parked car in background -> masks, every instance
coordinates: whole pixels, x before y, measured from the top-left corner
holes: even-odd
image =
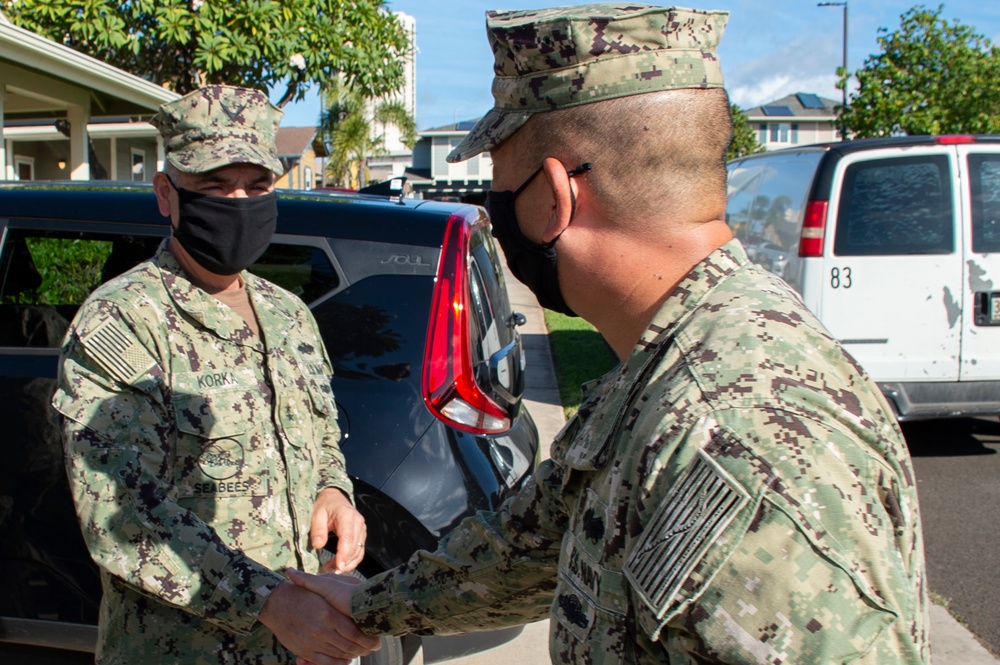
[[[800,293],[809,308],[879,384],[900,420],[1000,413],[1000,136],[960,136],[867,139],[765,152],[729,162],[727,220],[753,260],[782,277]]]
[[[301,296],[314,313],[335,369],[333,384],[347,465],[369,533],[361,573],[368,576],[405,561],[416,549],[431,548],[466,516],[496,507],[528,479],[538,458],[536,425],[521,404],[525,370],[521,342],[485,213],[480,208],[379,196],[279,191],[278,228],[273,243],[251,270]],[[0,184],[0,424],[0,628],[0,663],[92,662],[101,582],[80,534],[65,477],[59,429],[48,404],[55,385],[59,347],[75,311],[94,287],[151,256],[169,230],[149,186],[88,182]],[[401,664],[419,645],[415,638],[391,638],[370,662]]]

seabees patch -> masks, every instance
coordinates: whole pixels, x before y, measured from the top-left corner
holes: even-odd
[[[703,450],[699,450],[693,464],[684,472],[646,528],[642,537],[628,558],[624,571],[633,588],[659,620],[663,618],[680,588],[716,539],[750,500],[749,494]]]
[[[131,384],[144,375],[155,365],[155,361],[141,345],[137,343],[128,331],[117,321],[109,318],[105,320],[94,329],[82,337],[83,346],[91,356],[114,376],[127,384]]]

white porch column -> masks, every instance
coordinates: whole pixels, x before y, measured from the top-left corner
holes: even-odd
[[[3,174],[6,179],[11,179],[7,172],[7,157],[6,142],[3,135],[5,112],[6,86],[4,79],[0,76],[0,174]]]
[[[157,172],[162,171],[165,165],[165,150],[162,136],[158,133],[156,137],[156,168]]]
[[[117,147],[117,137],[111,136],[109,140],[110,148],[109,178],[112,180],[119,180],[118,170]]]
[[[89,110],[81,106],[70,104],[67,110],[67,118],[70,124],[70,179],[75,180],[90,180],[90,166],[89,162],[87,125],[89,121]]]

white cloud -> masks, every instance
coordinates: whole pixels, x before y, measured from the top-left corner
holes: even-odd
[[[797,92],[813,93],[823,97],[837,101],[841,100],[841,91],[835,87],[836,78],[833,74],[808,77],[796,77],[789,74],[775,74],[768,77],[751,81],[745,84],[730,86],[728,90],[732,102],[745,109],[757,106]]]
[[[841,42],[838,35],[809,33],[779,45],[760,56],[742,60],[739,53],[723,54],[724,67],[727,54],[731,63],[735,60],[739,64],[726,73],[728,90],[732,101],[744,108],[756,106],[796,92],[806,92],[837,100],[842,96],[836,85],[835,68],[841,64]]]

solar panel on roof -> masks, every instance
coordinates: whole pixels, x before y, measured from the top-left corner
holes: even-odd
[[[791,109],[785,105],[766,105],[761,108],[765,116],[792,116],[794,115]]]
[[[797,93],[796,96],[802,106],[807,109],[825,109],[825,105],[821,99],[817,95],[809,93]]]
[[[458,122],[456,126],[456,130],[461,130],[470,131],[474,128],[478,121],[471,120],[469,121],[464,121]]]

